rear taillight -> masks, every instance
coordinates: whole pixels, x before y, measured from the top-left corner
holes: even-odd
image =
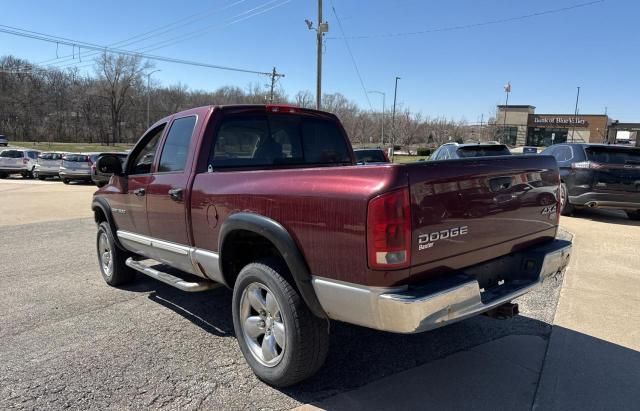
[[[585,162],[580,162],[572,163],[571,166],[572,169],[599,169],[603,167],[601,164],[591,161],[583,161]]]
[[[85,159],[85,161],[91,165],[92,164],[92,160],[91,160],[90,156],[86,156]]]
[[[91,174],[94,174],[95,176],[96,172],[96,165],[94,164],[92,165],[91,166]]]
[[[387,150],[382,150],[384,158],[386,162],[390,162],[389,156],[388,155],[386,151]]]
[[[371,269],[395,269],[407,267],[410,261],[411,235],[410,206],[409,190],[405,188],[375,198],[370,201],[368,206],[367,229],[368,262]]]
[[[22,164],[28,164],[28,160],[29,161],[27,158],[23,158],[22,162],[24,163]]]

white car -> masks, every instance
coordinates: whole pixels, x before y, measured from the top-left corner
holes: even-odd
[[[59,171],[62,164],[63,157],[66,153],[56,152],[45,152],[39,154],[36,166],[34,172],[34,178],[39,178],[37,179],[43,180],[48,177],[59,177]]]
[[[39,151],[26,149],[7,149],[0,152],[0,178],[5,178],[13,174],[21,174],[23,178],[33,178],[33,175],[37,161]]]

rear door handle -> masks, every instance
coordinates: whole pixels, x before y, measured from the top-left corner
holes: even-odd
[[[169,190],[168,193],[172,200],[177,201],[182,201],[183,195],[182,197],[183,189],[181,188],[173,188]]]
[[[144,188],[139,188],[133,191],[133,192],[135,195],[140,197],[145,196],[146,192]]]

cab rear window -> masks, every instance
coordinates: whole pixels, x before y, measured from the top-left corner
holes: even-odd
[[[336,123],[322,119],[285,115],[230,115],[225,117],[218,131],[215,144],[209,164],[215,167],[241,167],[301,165],[350,164],[352,160],[344,136]]]

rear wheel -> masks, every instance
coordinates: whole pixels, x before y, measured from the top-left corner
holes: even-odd
[[[135,278],[135,271],[126,265],[125,261],[130,255],[116,246],[109,224],[106,222],[101,222],[98,228],[96,244],[99,264],[102,276],[107,283],[112,286],[117,286],[126,284],[132,282]]]
[[[625,212],[630,220],[639,221],[640,221],[640,210],[626,210]]]
[[[234,286],[233,297],[233,317],[235,333],[243,355],[255,374],[262,380],[269,384],[280,387],[290,386],[312,376],[324,363],[328,351],[329,337],[327,323],[312,314],[298,293],[286,279],[288,271],[285,265],[275,260],[264,260],[246,266],[241,271]]]
[[[574,210],[574,206],[569,202],[568,191],[565,183],[561,183],[560,188],[560,204],[561,210],[560,208],[561,215],[567,216],[572,214]]]
[[[41,175],[37,175],[37,178],[40,180],[45,180],[46,178],[46,177]]]
[[[4,173],[0,173],[0,179],[6,179],[8,176],[8,174]]]
[[[65,178],[63,178],[62,181],[64,184],[69,184],[70,182],[70,180]]]

